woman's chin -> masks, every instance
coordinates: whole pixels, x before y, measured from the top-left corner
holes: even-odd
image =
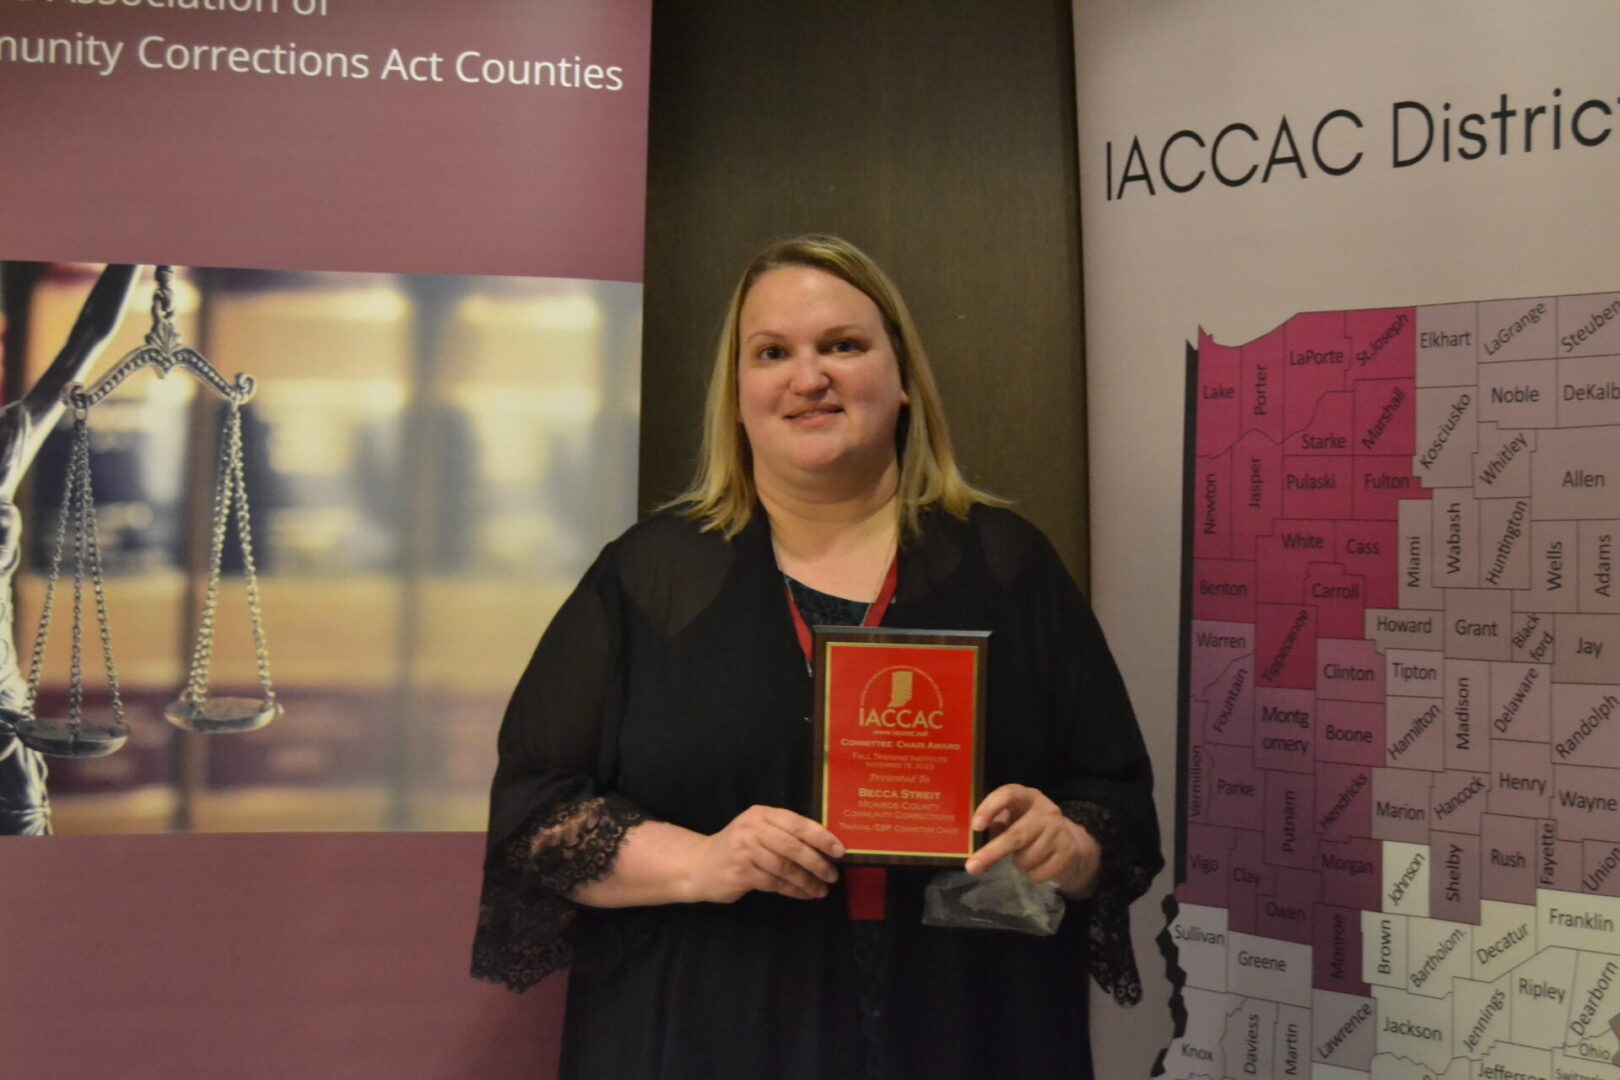
[[[800,488],[824,488],[841,492],[853,487],[881,483],[893,460],[865,461],[861,456],[833,448],[826,448],[820,452],[801,452],[789,455],[776,468],[766,470],[786,486]]]

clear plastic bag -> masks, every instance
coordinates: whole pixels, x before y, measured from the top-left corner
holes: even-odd
[[[1054,882],[1035,884],[1008,858],[1002,858],[982,875],[969,875],[965,871],[949,870],[939,872],[925,889],[923,922],[928,925],[948,927],[1011,930],[1039,936],[1050,936],[1056,932],[1065,912],[1065,905]]]

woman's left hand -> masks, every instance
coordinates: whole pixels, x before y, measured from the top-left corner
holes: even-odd
[[[1068,819],[1051,799],[1035,788],[1009,783],[989,793],[974,812],[972,824],[974,831],[989,829],[997,835],[965,862],[965,870],[972,875],[982,873],[1005,856],[1011,855],[1015,864],[1034,882],[1055,881],[1061,893],[1074,900],[1089,896],[1096,886],[1101,855],[1098,843],[1086,829]]]

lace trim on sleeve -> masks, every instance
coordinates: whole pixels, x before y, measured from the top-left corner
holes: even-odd
[[[645,814],[629,800],[615,793],[573,800],[539,813],[505,842],[489,850],[473,952],[473,975],[521,993],[553,972],[568,966],[572,958],[570,929],[576,918],[578,905],[567,897],[576,887],[607,877],[628,830],[647,819]]]
[[[1142,999],[1142,988],[1130,934],[1130,903],[1148,889],[1155,871],[1153,867],[1131,864],[1109,854],[1127,850],[1119,822],[1109,810],[1094,803],[1076,801],[1062,803],[1060,807],[1065,816],[1091,833],[1101,848],[1102,858],[1097,892],[1090,901],[1089,934],[1089,966],[1096,983],[1123,1005],[1134,1005]]]

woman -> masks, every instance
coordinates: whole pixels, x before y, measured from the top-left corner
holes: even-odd
[[[474,972],[520,990],[571,962],[564,1077],[934,1077],[963,1075],[1090,1076],[1085,971],[1127,1003],[1141,994],[1128,940],[1127,907],[1161,867],[1148,761],[1122,684],[1091,613],[1044,536],[967,484],[957,470],[930,370],[900,295],[865,254],[835,237],[805,236],[770,246],[752,261],[734,293],[710,383],[703,459],[694,485],[676,505],[610,543],[549,627],[515,693],[502,727]],[[838,837],[809,818],[811,678],[794,629],[793,603],[809,624],[861,622],[893,566],[897,578],[882,624],[919,629],[991,630],[985,784],[974,827],[999,831],[966,865],[979,874],[1004,857],[1072,899],[1054,938],[921,925],[922,892],[933,870],[889,869],[876,897],[847,895]]]

